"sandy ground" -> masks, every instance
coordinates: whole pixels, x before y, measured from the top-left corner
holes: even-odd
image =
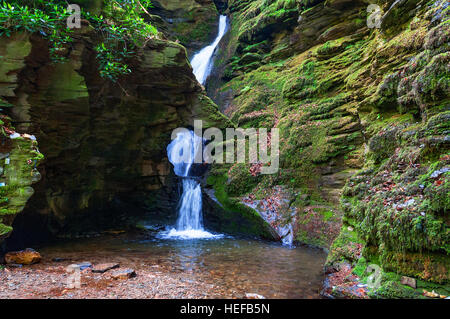
[[[112,278],[111,274],[117,270],[111,270],[103,274],[93,273],[89,267],[81,272],[81,288],[68,289],[68,280],[70,275],[66,271],[66,267],[72,262],[54,262],[45,260],[38,264],[16,268],[7,266],[0,270],[0,299],[22,298],[29,299],[53,298],[72,299],[89,299],[94,298],[117,299],[149,298],[153,299],[180,298],[209,298],[220,297],[219,289],[212,284],[199,282],[198,274],[194,282],[193,275],[188,272],[178,273],[169,273],[156,266],[136,268],[136,265],[121,264],[119,270],[132,267],[138,275],[134,278],[117,280]],[[99,263],[110,262],[110,260],[95,260]]]

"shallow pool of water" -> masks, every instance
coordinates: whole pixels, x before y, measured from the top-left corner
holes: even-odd
[[[289,248],[276,243],[262,241],[230,238],[182,240],[171,240],[154,237],[146,239],[131,239],[123,237],[112,237],[84,240],[45,247],[40,251],[49,258],[61,257],[79,261],[83,260],[95,262],[99,257],[137,268],[146,267],[150,268],[155,267],[168,273],[183,273],[190,274],[190,280],[203,282],[212,284],[218,287],[210,298],[241,298],[247,293],[254,293],[262,295],[268,298],[318,298],[323,278],[322,271],[326,256],[321,250],[305,247]]]

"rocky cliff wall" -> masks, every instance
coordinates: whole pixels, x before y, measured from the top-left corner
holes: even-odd
[[[449,247],[449,174],[448,169],[449,55],[448,3],[444,1],[354,1],[343,0],[323,1],[277,1],[256,0],[252,1],[228,1],[232,27],[217,57],[215,73],[206,89],[223,111],[240,127],[278,127],[280,131],[281,169],[277,175],[267,176],[258,175],[250,164],[213,168],[210,186],[225,193],[224,197],[277,216],[273,224],[292,224],[295,241],[331,249],[326,269],[332,284],[327,287],[327,295],[352,296],[352,290],[344,287],[356,287],[356,280],[332,291],[331,286],[339,287],[338,278],[346,278],[354,270],[360,278],[367,278],[367,266],[372,263],[383,268],[382,288],[371,296],[420,296],[421,290],[409,290],[399,283],[401,275],[409,275],[420,281],[440,283],[443,295],[447,295],[450,266]],[[368,21],[374,22],[368,4],[378,4],[381,10],[379,28],[368,28]]]
[[[175,0],[160,0],[152,2],[153,7],[149,9],[152,15],[151,20],[168,38],[181,44],[187,48],[189,58],[197,51],[204,47],[206,43],[212,42],[217,34],[218,27],[219,15],[217,7],[221,8],[220,4],[216,7],[214,1],[210,0],[185,0],[181,1]]]

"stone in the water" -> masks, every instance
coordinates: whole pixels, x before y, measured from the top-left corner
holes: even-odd
[[[136,277],[136,272],[132,269],[123,269],[125,270],[120,270],[116,271],[112,274],[112,278],[115,279],[127,279],[131,278]]]
[[[95,273],[104,273],[112,269],[118,268],[119,266],[119,264],[117,263],[103,263],[105,264],[100,264],[96,265],[92,268],[92,272]]]
[[[84,270],[85,269],[93,267],[91,266],[93,265],[89,262],[83,262],[76,265],[78,266],[80,270]]]
[[[416,279],[404,276],[402,276],[400,281],[401,283],[401,284],[409,286],[415,289],[417,288],[417,284]]]
[[[263,296],[258,294],[252,293],[246,293],[246,299],[267,299]]]
[[[30,248],[27,248],[27,249],[20,251],[6,253],[4,257],[6,263],[9,264],[16,264],[29,265],[34,264],[40,262],[41,258],[41,255],[36,251]]]

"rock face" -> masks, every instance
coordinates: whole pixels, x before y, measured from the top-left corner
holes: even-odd
[[[78,31],[72,49],[66,53],[67,62],[57,65],[50,63],[47,44],[39,35],[16,34],[0,43],[0,102],[12,119],[16,131],[34,134],[46,158],[39,167],[42,180],[34,186],[35,194],[15,222],[21,234],[41,232],[40,225],[54,232],[68,232],[68,226],[85,230],[87,226],[98,228],[108,221],[143,208],[165,217],[174,213],[176,186],[164,151],[173,128],[192,124],[194,118],[203,118],[206,126],[275,127],[280,129],[280,171],[275,175],[263,176],[251,165],[213,166],[206,182],[205,196],[208,205],[222,207],[224,213],[204,217],[217,224],[225,222],[239,232],[246,227],[253,234],[276,237],[275,229],[291,224],[294,241],[318,246],[331,250],[325,267],[329,282],[337,283],[326,294],[346,298],[359,291],[359,280],[369,281],[374,278],[367,269],[380,269],[380,287],[363,291],[371,297],[417,297],[422,293],[403,286],[401,276],[413,277],[420,288],[434,289],[448,296],[450,275],[449,188],[449,9],[447,1],[391,0],[375,1],[382,9],[380,28],[369,28],[368,0],[288,0],[170,1],[155,1],[154,19],[170,38],[187,45],[191,54],[216,33],[217,13],[214,2],[222,13],[226,5],[232,23],[215,60],[216,67],[207,88],[209,94],[234,123],[228,124],[194,79],[184,48],[176,42],[152,39],[130,64],[133,71],[126,80],[114,85],[98,77],[93,46],[96,40],[87,27]],[[31,195],[32,171],[28,159],[39,161],[35,142],[25,139],[11,139],[12,131],[2,154],[10,154],[13,170],[2,164],[7,188],[2,188],[2,205],[12,205],[0,211],[0,239],[10,235],[12,221]],[[275,214],[278,225],[252,222],[261,219],[252,202],[266,205],[264,215]],[[247,223],[240,223],[235,216],[246,216]],[[275,196],[279,188],[288,196]]]
[[[210,0],[159,0],[152,1],[153,7],[148,11],[153,15],[152,22],[172,40],[177,40],[186,47],[190,56],[196,51],[204,47],[206,43],[212,42],[217,32],[219,17],[214,1]],[[223,8],[223,4],[217,7]]]
[[[26,249],[22,251],[12,252],[5,254],[4,258],[6,263],[9,264],[14,264],[29,265],[34,264],[40,262],[41,258],[41,255],[36,251],[30,248]]]
[[[0,150],[0,243],[9,236],[12,230],[11,226],[14,220],[15,216],[23,210],[29,198],[33,195],[34,191],[31,185],[40,179],[40,174],[37,169],[39,162],[42,158],[42,154],[39,151],[35,137],[27,134],[23,131],[16,132],[11,124],[11,118],[3,114],[0,114],[0,123],[2,130]],[[14,106],[6,100],[15,96],[14,91],[19,85],[17,70],[19,70],[25,66],[24,58],[30,53],[31,47],[28,43],[28,35],[16,35],[11,38],[11,41],[1,41],[0,46],[0,54],[1,58],[0,69],[0,107],[4,110]]]
[[[275,127],[280,128],[280,172],[275,176],[254,175],[251,165],[214,166],[209,181],[211,187],[221,194],[219,200],[236,204],[270,202],[267,213],[288,217],[286,222],[296,221],[293,228],[295,241],[331,249],[326,267],[331,272],[342,264],[349,265],[349,272],[368,279],[367,267],[372,264],[380,265],[383,275],[380,289],[370,297],[417,296],[421,292],[405,290],[399,280],[402,274],[423,280],[419,285],[426,286],[428,282],[440,283],[442,289],[448,289],[450,269],[449,242],[449,175],[448,171],[449,131],[448,122],[449,102],[449,35],[448,31],[449,11],[447,1],[377,1],[382,10],[380,28],[369,28],[367,22],[370,17],[367,1],[336,0],[332,1],[238,1],[230,0],[229,5],[231,27],[216,59],[216,68],[207,89],[210,96],[237,125],[244,128]],[[286,203],[277,204],[276,187],[281,187],[295,196]],[[296,211],[292,219],[285,211]]]
[[[11,165],[4,167],[7,187],[0,188],[4,193],[5,213],[0,216],[0,240],[11,235],[13,221],[16,230],[8,240],[8,246],[17,249],[27,243],[56,236],[73,237],[118,225],[123,228],[134,225],[146,211],[146,217],[165,225],[175,222],[178,197],[178,181],[173,174],[165,151],[174,128],[193,126],[193,119],[203,119],[203,128],[214,127],[222,128],[233,126],[206,94],[195,79],[184,47],[176,42],[153,38],[127,62],[132,72],[116,84],[99,77],[95,46],[99,35],[84,21],[83,28],[73,30],[71,48],[63,53],[64,62],[55,63],[50,59],[48,42],[38,34],[17,33],[1,41],[0,97],[3,104],[9,107],[5,111],[12,119],[16,131],[34,134],[36,141],[29,138],[6,139],[6,145],[14,144],[2,153],[11,160]],[[220,231],[222,227],[232,232],[245,233],[248,228],[251,235],[263,235],[270,238],[267,226],[258,216],[234,213],[223,216],[213,208],[206,210],[205,221],[210,221],[213,229]],[[160,1],[154,8],[164,7],[166,11],[189,14],[197,19],[196,10],[215,10],[206,16],[217,18],[217,12],[212,1]],[[37,148],[38,141],[45,160]],[[183,26],[182,30],[191,30],[192,27]],[[26,206],[23,212],[14,218]],[[216,29],[208,26],[208,30]]]

